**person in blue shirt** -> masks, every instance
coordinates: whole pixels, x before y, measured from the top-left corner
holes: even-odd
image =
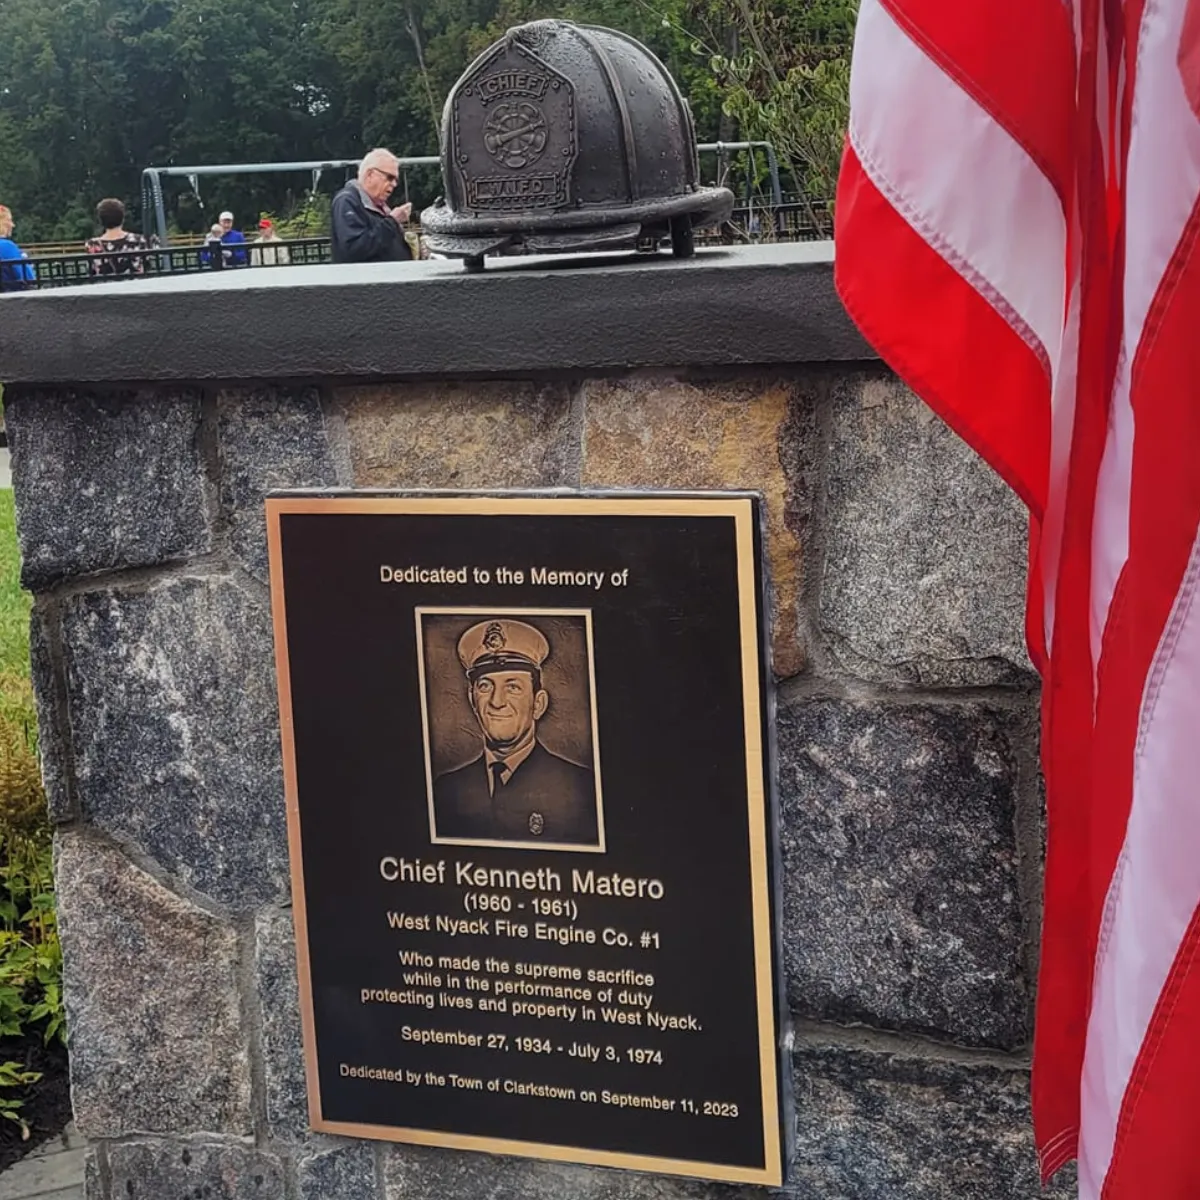
[[[23,290],[32,285],[35,280],[34,270],[27,257],[12,239],[14,224],[11,211],[5,205],[0,205],[0,292]]]
[[[209,233],[205,238],[202,248],[199,252],[199,262],[202,267],[211,268],[225,267],[231,265],[233,251],[224,248],[222,241],[224,232],[220,224],[216,223],[211,226]]]
[[[227,246],[245,246],[246,240],[241,232],[233,228],[234,217],[231,211],[225,211],[220,214],[219,222],[223,231],[221,239],[222,243]],[[228,265],[237,266],[245,266],[248,262],[246,249],[234,249],[229,252]]]

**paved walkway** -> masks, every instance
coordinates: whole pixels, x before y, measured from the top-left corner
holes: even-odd
[[[59,1137],[47,1142],[27,1156],[0,1174],[0,1200],[83,1200],[85,1142],[72,1125]]]

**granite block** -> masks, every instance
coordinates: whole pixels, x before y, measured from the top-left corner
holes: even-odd
[[[809,699],[780,706],[777,718],[782,824],[784,953],[789,1001],[797,1014],[838,1022],[917,1031],[969,1044],[1016,1048],[1029,1038],[1030,987],[1025,974],[1015,831],[1018,766],[1010,716],[982,705],[951,706]]]
[[[192,388],[85,390],[65,388],[19,388],[5,398],[4,420],[10,443],[24,586],[37,592],[64,578],[108,570],[148,566],[204,553],[211,548],[208,493],[200,445],[200,394]]]
[[[298,1162],[298,1184],[299,1200],[378,1200],[379,1195],[373,1142],[347,1142],[331,1148],[313,1149],[301,1156]]]
[[[309,1126],[292,911],[273,909],[260,913],[256,919],[255,966],[265,1062],[266,1107],[268,1127],[274,1137],[299,1141],[305,1136]]]
[[[472,489],[477,488],[526,488],[578,486],[580,424],[570,389],[564,385],[498,381],[442,382],[339,388],[333,396],[344,417],[356,487]]]
[[[287,894],[289,886],[282,777],[270,620],[265,604],[225,577],[168,577],[141,591],[106,589],[70,597],[63,603],[63,642],[68,671],[68,706],[75,753],[75,779],[84,818],[118,838],[137,845],[187,886],[233,908],[250,908]]]
[[[314,388],[263,387],[251,389],[224,389],[217,395],[221,509],[228,524],[231,548],[244,567],[264,583],[268,576],[264,498],[273,489],[333,487],[337,481],[318,390]]]
[[[125,1200],[287,1200],[284,1172],[281,1161],[274,1155],[246,1146],[216,1143],[155,1141],[132,1141],[111,1146],[108,1155],[112,1176],[112,1195]]]
[[[659,378],[620,379],[586,384],[582,482],[585,487],[608,487],[751,490],[763,494],[768,566],[772,585],[773,671],[782,678],[798,673],[806,664],[806,649],[800,628],[799,607],[802,579],[800,532],[807,521],[807,503],[799,466],[806,453],[803,413],[794,386],[785,380],[747,380],[695,383]]]
[[[64,994],[69,1035],[73,1111],[80,1132],[91,1139],[149,1132],[182,1134],[201,1132],[246,1135],[251,1132],[251,1085],[249,1056],[237,985],[238,946],[233,930],[162,886],[107,843],[77,831],[65,831],[57,837],[55,871],[60,931],[64,956]]]
[[[1028,524],[1022,503],[981,459],[893,376],[853,375],[839,380],[831,396],[832,421],[823,522],[825,554],[819,621],[826,646],[843,669],[870,680],[956,686],[1029,682],[1031,674],[1023,633]]]

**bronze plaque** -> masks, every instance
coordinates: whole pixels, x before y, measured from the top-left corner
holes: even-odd
[[[744,494],[279,496],[266,501],[296,929],[311,1126],[322,1132],[779,1186],[785,1157],[772,865],[774,856],[757,499]]]
[[[500,43],[458,86],[451,101],[448,157],[461,177],[465,206],[470,211],[496,213],[551,210],[567,206],[571,200],[571,177],[577,154],[574,90],[570,81],[523,45],[510,39]]]

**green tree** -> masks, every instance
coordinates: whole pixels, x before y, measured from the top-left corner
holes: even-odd
[[[4,150],[0,167],[0,193],[16,212],[24,238],[81,237],[93,231],[92,209],[100,197],[113,194],[132,204],[136,221],[140,170],[146,166],[327,156],[330,143],[338,139],[332,128],[322,53],[311,36],[311,0],[93,0],[6,0],[6,36],[0,47],[0,136]],[[297,182],[230,179],[214,183],[211,202],[257,212],[259,199]]]
[[[765,0],[717,0],[739,31],[739,49],[732,54],[714,53],[711,65],[724,93],[724,109],[736,118],[749,137],[771,141],[802,192],[823,197],[832,196],[837,176],[848,115],[849,65],[856,6],[849,0],[805,0],[801,3],[780,4]]]
[[[647,43],[675,75],[691,104],[701,140],[763,139],[774,142],[799,189],[831,192],[844,128],[853,0],[4,0],[5,38],[0,43],[0,201],[14,209],[20,240],[79,239],[93,232],[93,205],[106,194],[126,200],[134,227],[140,222],[140,173],[145,166],[356,157],[371,145],[386,145],[402,155],[436,153],[441,110],[448,91],[472,57],[513,24],[543,17],[562,17],[620,28]],[[301,175],[244,175],[169,182],[169,215],[178,227],[202,229],[226,206],[248,225],[258,212],[304,212],[312,181]],[[428,203],[438,186],[435,171],[412,176],[415,202]]]

